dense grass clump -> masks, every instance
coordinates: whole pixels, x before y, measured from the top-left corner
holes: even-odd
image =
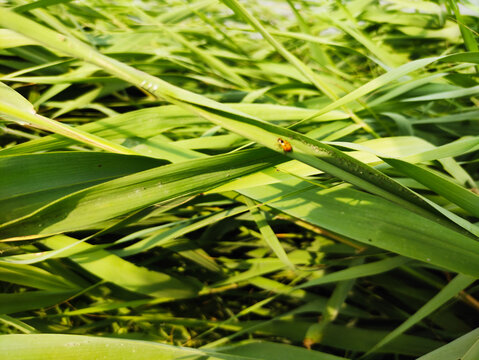
[[[472,2],[396,1],[159,1],[43,1],[7,1],[0,8],[0,347],[1,359],[265,359],[473,360],[478,358],[479,279],[479,97],[479,51],[477,43],[479,9]]]

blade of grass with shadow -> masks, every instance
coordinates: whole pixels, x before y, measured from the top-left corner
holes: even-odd
[[[277,144],[278,137],[283,137],[292,144],[294,150],[285,154],[297,159],[399,204],[423,216],[441,221],[429,204],[423,201],[407,188],[400,185],[378,171],[321,142],[313,140],[299,133],[269,124],[237,111],[227,106],[174,86],[166,82],[99,53],[78,40],[58,34],[36,23],[4,9],[0,9],[0,24],[35,38],[39,42],[93,63],[113,74],[140,87],[228,129],[244,136],[276,151],[281,151]],[[320,113],[324,113],[358,98],[408,73],[440,59],[439,57],[419,60],[402,66],[387,73],[356,90],[323,109]],[[458,61],[479,60],[477,53],[468,54],[452,55],[446,58]]]
[[[282,157],[275,153],[265,149],[259,149],[252,151],[239,152],[228,155],[220,155],[162,166],[123,177],[84,189],[68,195],[53,202],[19,219],[0,225],[0,235],[3,239],[12,238],[44,236],[63,232],[90,228],[103,221],[115,218],[160,202],[173,199],[182,196],[199,194],[241,176],[246,175],[265,168],[282,161]]]
[[[85,242],[78,243],[78,241],[63,235],[48,238],[41,241],[43,245],[53,250],[58,250],[74,244],[73,251],[68,250],[61,255],[67,257],[92,274],[104,281],[110,282],[125,289],[145,295],[168,300],[177,299],[195,296],[202,286],[191,278],[171,276],[157,271],[150,270],[144,267],[138,266],[115,255],[105,250],[99,249]]]
[[[38,127],[73,139],[77,141],[109,151],[127,154],[134,154],[136,153],[127,148],[83,131],[69,126],[37,114],[32,105],[19,94],[9,87],[0,82],[0,114],[9,120],[24,125]]]
[[[437,175],[425,167],[419,166],[402,160],[389,158],[381,158],[386,162],[409,177],[414,179],[452,202],[456,204],[476,217],[479,217],[479,196],[473,192],[466,189],[448,180],[444,177]]]
[[[382,199],[342,185],[327,189],[323,189],[313,186],[308,182],[301,181],[297,179],[289,179],[281,183],[242,190],[243,194],[252,198],[259,202],[267,202],[269,206],[321,228],[369,245],[375,246],[405,256],[422,261],[427,264],[433,264],[457,272],[472,276],[479,276],[479,242],[475,239],[458,232],[432,220],[421,218],[419,227],[417,215]],[[287,197],[290,193],[295,195]]]
[[[479,327],[478,329],[473,330],[450,343],[443,346],[429,353],[418,358],[417,360],[447,360],[451,359],[472,360],[476,357],[477,353],[477,349],[479,334]],[[476,349],[474,353],[468,351],[475,347]]]
[[[18,359],[31,360],[41,358],[45,360],[52,360],[70,357],[77,359],[96,358],[101,357],[107,359],[127,360],[133,358],[140,360],[146,360],[154,358],[165,360],[175,360],[179,359],[190,360],[206,359],[211,360],[254,360],[248,356],[224,354],[219,352],[167,345],[151,341],[144,341],[76,335],[56,334],[15,334],[13,335],[0,335],[0,346],[6,359]]]
[[[23,217],[47,204],[71,193],[91,186],[140,171],[147,170],[165,164],[165,161],[143,157],[110,153],[88,152],[62,152],[56,153],[30,154],[0,157],[0,171],[3,175],[0,179],[0,223],[5,223]]]

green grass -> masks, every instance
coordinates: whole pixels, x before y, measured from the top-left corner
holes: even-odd
[[[79,2],[42,0],[28,3],[13,0],[0,7],[0,347],[4,359],[269,359],[472,360],[478,356],[479,287],[479,145],[477,7],[472,3],[403,2],[221,1],[103,2],[91,0]],[[281,147],[278,138],[291,145],[292,151]]]

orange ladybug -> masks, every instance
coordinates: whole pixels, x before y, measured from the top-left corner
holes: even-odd
[[[286,152],[290,152],[292,151],[292,147],[290,143],[288,141],[281,139],[283,138],[278,138],[277,140],[279,144],[285,153]]]

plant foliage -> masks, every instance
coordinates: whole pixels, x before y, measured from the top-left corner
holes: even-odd
[[[474,360],[479,356],[478,324],[479,232],[479,97],[479,49],[477,45],[479,9],[474,2],[438,1],[267,1],[239,0],[95,1],[42,0],[30,2],[5,1],[0,8],[0,343],[2,359],[278,359],[455,359]]]

